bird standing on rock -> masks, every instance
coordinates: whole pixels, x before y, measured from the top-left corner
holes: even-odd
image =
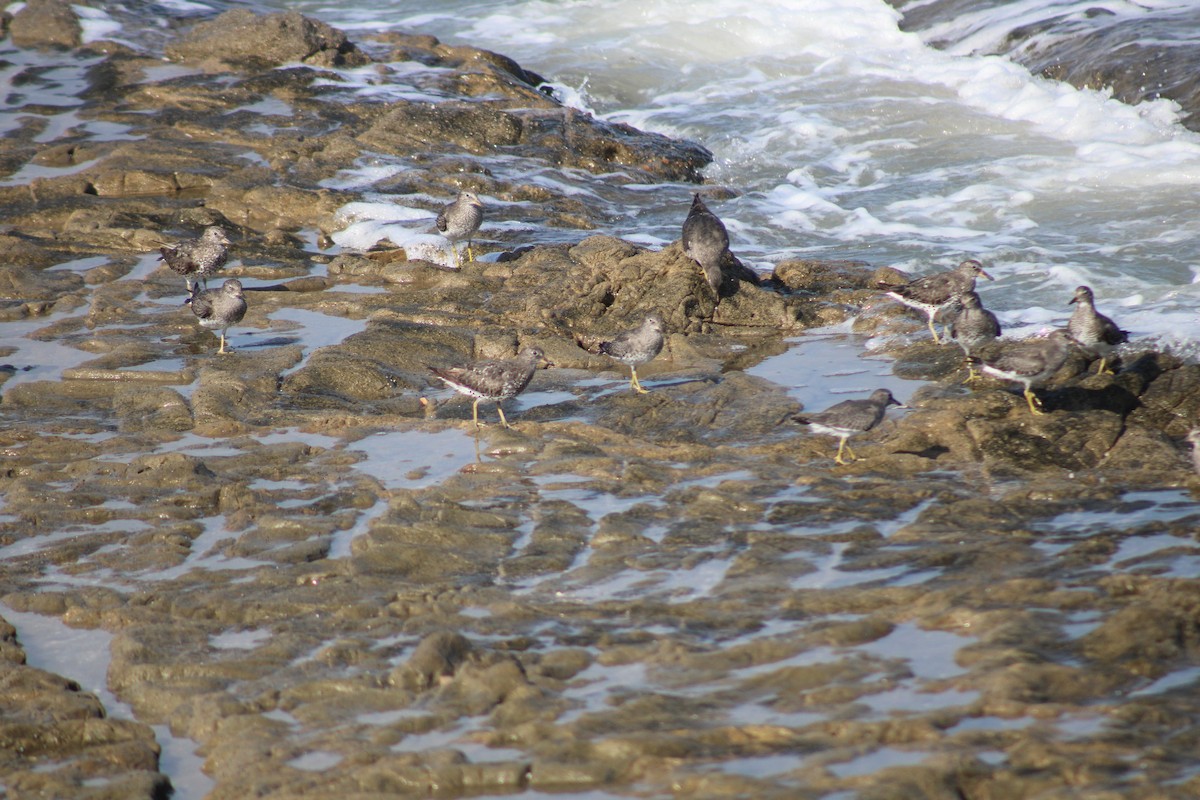
[[[823,411],[809,414],[802,414],[791,417],[794,421],[807,425],[814,431],[839,437],[839,446],[834,462],[842,466],[846,464],[842,457],[845,451],[853,460],[858,459],[847,444],[847,440],[852,436],[872,429],[881,422],[889,405],[906,407],[892,396],[889,390],[880,388],[874,391],[869,398],[842,401]]]
[[[976,278],[980,276],[994,280],[977,260],[969,259],[960,263],[955,269],[941,272],[918,278],[900,286],[881,284],[879,288],[885,289],[887,295],[910,307],[920,310],[927,314],[929,329],[936,344],[942,342],[934,326],[934,320],[940,312],[954,303],[956,298],[975,289]]]
[[[1075,341],[1066,329],[1057,329],[1044,338],[1026,340],[1012,344],[996,357],[985,361],[971,357],[984,373],[1004,380],[1021,383],[1024,387],[1023,393],[1032,414],[1041,415],[1045,413],[1037,406],[1041,404],[1032,391],[1032,387],[1043,383],[1055,374],[1065,362]]]
[[[540,347],[530,346],[522,349],[516,359],[502,360],[478,360],[465,365],[440,368],[430,366],[430,371],[439,379],[459,393],[475,398],[472,408],[475,427],[479,429],[478,406],[481,400],[495,401],[503,428],[510,428],[502,409],[500,403],[521,393],[531,381],[539,363],[544,362],[551,366]]]
[[[1078,286],[1069,304],[1077,304],[1067,327],[1072,336],[1084,349],[1098,354],[1101,358],[1097,373],[1105,373],[1107,357],[1117,346],[1128,341],[1128,333],[1120,329],[1112,319],[1100,313],[1095,308],[1093,291],[1087,286]]]
[[[959,344],[968,360],[969,373],[966,383],[977,379],[978,374],[970,360],[972,350],[996,339],[1001,333],[1001,327],[995,314],[983,307],[979,295],[972,290],[961,294],[957,299],[962,308],[949,327],[949,337]]]
[[[639,393],[647,393],[638,380],[636,369],[638,365],[648,363],[661,352],[664,341],[663,327],[664,323],[660,314],[653,312],[645,318],[640,326],[636,329],[623,332],[610,341],[601,342],[598,347],[599,352],[631,367],[630,388]]]
[[[682,227],[682,245],[685,255],[700,266],[712,290],[717,293],[723,281],[723,264],[729,255],[729,237],[723,222],[709,210],[699,193],[694,193],[691,207]]]
[[[208,277],[214,274],[226,263],[230,241],[222,228],[215,225],[206,228],[200,237],[182,241],[172,246],[161,246],[159,260],[164,261],[168,267],[185,278],[187,289],[190,294],[193,288],[193,277],[203,282],[206,290]]]
[[[226,332],[228,328],[242,320],[247,310],[247,304],[244,297],[242,284],[236,279],[227,279],[219,290],[200,289],[199,283],[193,285],[190,296],[184,303],[190,305],[201,326],[213,330],[220,329],[220,343],[219,354],[226,353]]]
[[[435,223],[437,229],[449,242],[454,255],[454,264],[456,268],[461,266],[461,256],[456,246],[457,242],[466,240],[467,261],[475,260],[471,249],[471,240],[480,227],[483,217],[483,204],[474,192],[463,191],[458,193],[456,199],[444,207],[437,216]]]

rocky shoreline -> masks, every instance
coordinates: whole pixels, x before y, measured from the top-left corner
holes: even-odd
[[[1121,14],[1099,6],[1086,9],[1065,6],[1060,9],[1048,8],[1043,18],[1032,20],[1017,13],[1011,28],[988,52],[1003,54],[1037,74],[1081,88],[1109,91],[1118,99],[1131,105],[1162,98],[1178,103],[1182,110],[1182,124],[1192,130],[1200,130],[1200,83],[1195,79],[1200,62],[1200,47],[1189,34],[1200,21],[1200,10],[1186,7],[1162,8],[1161,13]],[[917,3],[910,0],[887,0],[903,14],[902,29],[922,33],[941,30],[971,8],[956,0],[937,0]],[[938,34],[930,42],[935,48],[959,44],[953,36]]]
[[[4,606],[114,633],[108,684],[138,719],[108,720],[98,700],[64,679],[27,666],[13,627],[0,625],[1,674],[8,691],[0,784],[14,797],[162,798],[168,791],[150,724],[197,741],[217,798],[470,796],[522,791],[700,798],[821,796],[840,791],[871,797],[1193,796],[1200,788],[1194,742],[1199,713],[1189,693],[1147,689],[1200,658],[1200,596],[1194,580],[1132,545],[1170,536],[1172,558],[1195,559],[1198,479],[1181,439],[1200,416],[1200,367],[1163,352],[1127,350],[1117,375],[1093,375],[1077,353],[1041,393],[1049,414],[1034,418],[1020,396],[995,385],[965,390],[960,350],[918,340],[889,349],[897,375],[925,382],[905,414],[854,445],[863,460],[833,468],[827,437],[805,435],[786,420],[800,408],[784,387],[747,373],[802,332],[852,320],[855,332],[923,328],[924,322],[877,298],[887,268],[848,262],[783,262],[763,281],[730,280],[717,296],[677,243],[657,251],[588,231],[599,223],[592,205],[525,181],[502,161],[590,171],[616,182],[697,182],[711,155],[701,146],[598,121],[557,104],[526,69],[495,53],[395,33],[360,43],[301,15],[232,11],[180,34],[162,59],[109,41],[82,45],[68,4],[32,1],[7,24],[21,47],[59,45],[85,85],[65,130],[31,97],[21,124],[0,141],[0,170],[30,179],[3,185],[0,324],[28,327],[36,342],[84,354],[53,380],[25,380],[31,364],[13,360],[0,373],[5,425],[0,435],[0,584]],[[405,195],[433,213],[462,188],[496,199],[513,227],[491,228],[476,246],[491,256],[454,271],[383,243],[364,254],[321,250],[363,191]],[[250,286],[250,309],[225,357],[182,305],[183,281],[156,260],[158,247],[217,223],[231,233],[235,254],[225,272]],[[470,406],[431,386],[427,365],[511,354],[534,343],[557,365],[535,376],[533,389],[555,398],[512,414],[515,430],[471,431]],[[664,314],[667,349],[638,375],[659,384],[646,396],[603,388],[628,376],[578,343],[629,327],[652,309]],[[346,70],[392,82],[398,61],[426,68],[404,76],[440,102],[360,97]],[[406,168],[356,192],[326,185],[381,152]],[[581,232],[569,244],[528,242],[520,223]],[[399,476],[387,467],[425,446],[438,454]],[[901,656],[928,648],[936,665],[927,674]],[[745,759],[784,766],[748,774],[727,766]],[[332,330],[315,349],[298,319]]]

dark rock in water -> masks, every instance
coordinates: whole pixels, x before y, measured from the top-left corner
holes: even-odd
[[[60,0],[31,0],[12,17],[9,27],[13,42],[18,47],[44,48],[48,47],[69,48],[78,47],[82,42],[82,27],[70,3]]]
[[[1114,14],[1099,6],[1085,12],[1048,5],[1043,18],[1014,27],[989,53],[1004,54],[1038,74],[1082,88],[1112,91],[1115,97],[1132,105],[1147,100],[1164,98],[1178,102],[1184,111],[1184,126],[1200,131],[1200,44],[1192,34],[1200,25],[1200,9],[1172,7],[1140,14]],[[904,14],[901,26],[903,30],[920,32],[938,26],[963,14],[977,12],[980,4],[955,0],[935,0],[929,3],[912,0],[887,0]],[[931,45],[944,47],[957,42],[934,39]]]
[[[247,9],[235,9],[224,13],[213,20],[198,24],[181,39],[167,46],[167,55],[174,60],[191,62],[213,60],[234,65],[281,65],[296,61],[314,66],[359,66],[370,62],[369,58],[350,42],[342,31],[293,11],[260,16]]]

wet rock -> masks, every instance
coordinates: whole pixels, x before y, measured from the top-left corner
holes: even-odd
[[[16,797],[34,796],[159,799],[171,790],[169,780],[157,771],[159,749],[152,730],[147,725],[127,720],[107,719],[98,699],[67,679],[24,665],[24,655],[11,637],[12,627],[0,619],[0,628],[8,630],[8,657],[0,660],[0,682],[5,686],[5,706],[2,725],[5,746],[0,752],[0,768],[4,772],[6,789]]]
[[[70,48],[78,47],[82,42],[82,27],[70,4],[62,0],[30,0],[12,18],[8,27],[15,45],[19,47],[43,48],[47,47]]]
[[[115,392],[113,399],[113,410],[120,420],[122,429],[128,431],[162,430],[185,431],[193,428],[193,419],[186,400],[178,391],[164,387],[131,386],[123,387]]]
[[[277,66],[297,61],[318,66],[359,66],[370,61],[341,31],[295,12],[258,15],[248,9],[235,9],[226,12],[211,21],[198,24],[182,38],[167,45],[167,55],[174,60],[185,61],[216,60],[234,65]]]

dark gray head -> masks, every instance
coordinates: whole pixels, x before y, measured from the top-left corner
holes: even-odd
[[[643,321],[642,325],[643,329],[648,329],[660,333],[664,331],[664,321],[660,313],[656,311],[647,315]]]
[[[462,191],[458,193],[456,200],[482,209],[484,205],[474,192],[466,191]]]
[[[1076,288],[1073,298],[1069,304],[1080,302],[1090,305],[1094,303],[1094,296],[1092,291],[1089,286],[1082,285]]]
[[[869,400],[873,403],[882,405],[885,408],[890,405],[895,405],[904,408],[908,407],[895,399],[889,390],[881,388],[876,390],[870,395]]]
[[[964,309],[978,309],[982,308],[980,296],[972,290],[958,295],[958,301]]]
[[[553,366],[553,363],[546,359],[544,352],[539,346],[528,346],[523,348],[519,352],[518,357],[523,360],[535,365],[540,363],[544,363],[548,366]]]
[[[959,264],[956,271],[967,277],[974,277],[981,276],[990,280],[994,280],[994,278],[984,270],[983,266],[979,261],[972,259],[968,259]]]
[[[203,232],[201,238],[208,242],[224,245],[228,245],[231,243],[223,229],[219,226],[214,225],[206,228]]]
[[[224,294],[239,298],[243,297],[243,287],[239,280],[231,278],[223,282],[222,291]]]

